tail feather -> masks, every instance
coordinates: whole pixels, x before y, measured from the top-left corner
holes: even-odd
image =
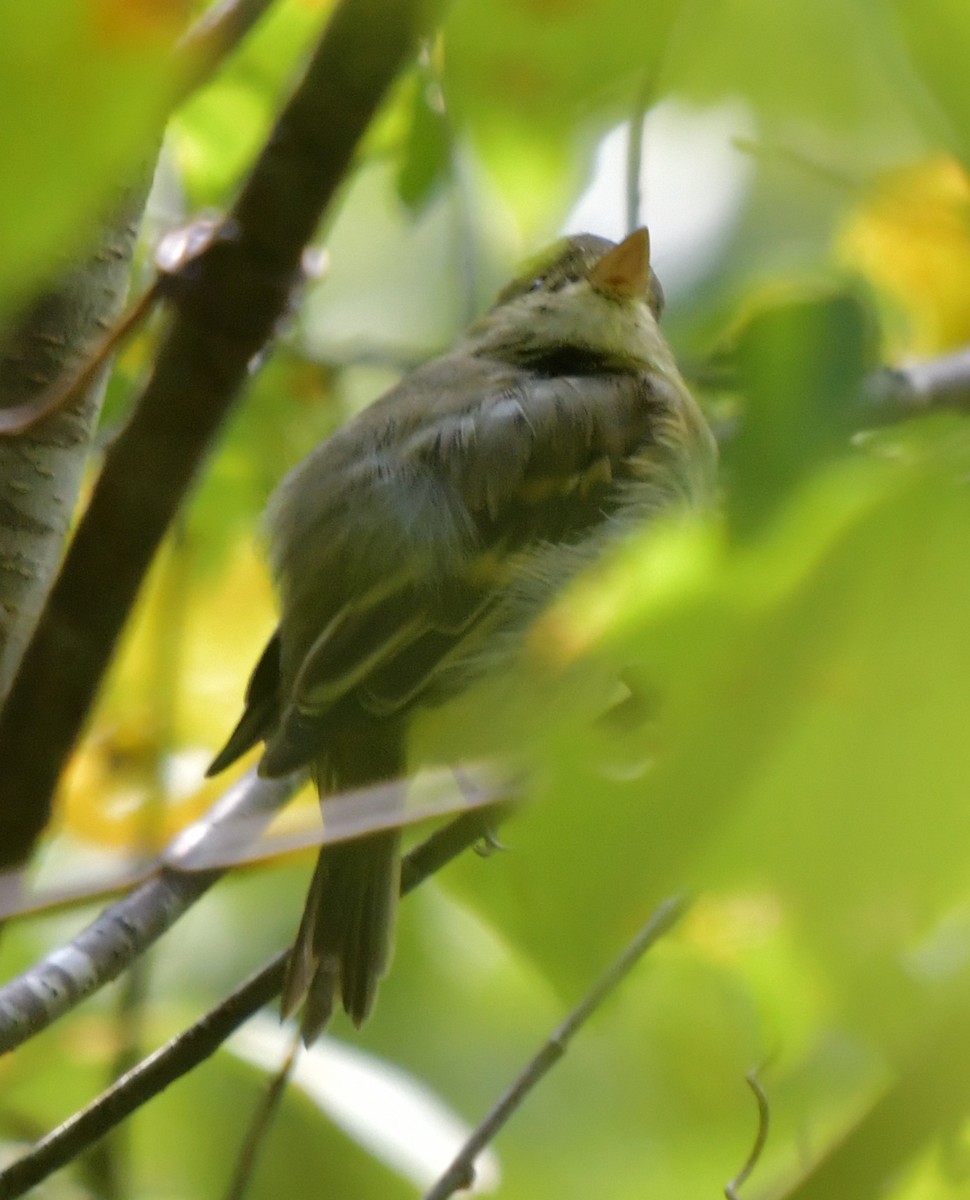
[[[288,958],[281,993],[281,1015],[284,1020],[293,1015],[310,991],[311,984],[319,968],[319,958],[314,949],[316,922],[324,904],[323,887],[326,873],[325,853],[320,853],[301,917],[301,921],[293,947]],[[329,1012],[322,1023],[329,1019]]]
[[[284,1016],[290,1015],[305,1001],[301,1025],[304,1042],[311,1043],[327,1024],[339,998],[354,1024],[360,1027],[372,1010],[379,983],[390,962],[399,885],[399,833],[394,830],[323,848],[320,853],[284,979],[281,1008]],[[311,768],[319,792],[326,826],[327,795],[401,778],[404,768],[403,729],[397,723],[370,720],[363,714],[359,720],[330,730],[325,752],[317,757]],[[266,770],[265,757],[260,770],[273,775],[275,770]],[[273,742],[267,747],[267,757],[271,757]]]
[[[297,938],[289,960],[283,989],[282,1010],[287,1016],[306,998],[302,1022],[303,1040],[310,1043],[330,1019],[338,996],[354,1024],[360,1026],[372,1011],[378,987],[390,961],[399,882],[399,834],[395,831],[324,849],[320,855]]]
[[[393,834],[369,839],[359,849],[368,856],[365,862],[361,853],[347,869],[350,878],[340,885],[343,895],[355,895],[356,913],[348,922],[344,937],[341,958],[341,994],[344,1008],[359,1027],[373,1009],[378,985],[389,964],[399,881],[399,838]],[[359,885],[353,876],[358,875]]]

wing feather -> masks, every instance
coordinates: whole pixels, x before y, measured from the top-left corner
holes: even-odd
[[[421,419],[415,419],[410,391],[399,389],[381,402],[380,442],[345,462],[324,444],[315,465],[318,491],[335,497],[312,516],[314,542],[306,574],[293,565],[286,574],[299,577],[284,600],[281,693],[285,699],[263,763],[268,774],[292,770],[325,754],[329,731],[355,712],[391,718],[417,702],[449,694],[465,680],[464,665],[481,660],[483,639],[522,605],[506,603],[523,579],[539,580],[551,594],[557,581],[543,566],[530,572],[530,559],[545,560],[551,543],[580,543],[584,533],[622,502],[622,486],[637,477],[636,456],[657,453],[656,424],[659,401],[644,375],[618,372],[578,377],[549,377],[497,363],[492,377],[486,373]],[[284,545],[278,559],[295,563],[296,548]],[[334,528],[323,518],[332,509]]]

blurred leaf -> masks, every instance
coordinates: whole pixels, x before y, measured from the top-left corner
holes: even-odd
[[[867,276],[886,298],[890,348],[896,360],[909,355],[933,355],[970,341],[970,298],[965,284],[970,270],[970,179],[964,166],[951,157],[939,155],[879,175],[844,221],[838,244],[842,259]]]
[[[280,0],[270,6],[268,12],[210,82],[183,104],[170,125],[171,141],[194,205],[226,205],[229,191],[237,187],[269,131],[305,56],[324,21],[329,0]]]
[[[60,256],[82,250],[120,200],[124,188],[154,157],[166,110],[175,87],[173,45],[187,18],[187,4],[124,4],[111,0],[80,5],[70,0],[54,0],[40,7],[4,0],[0,5],[0,105],[6,117],[0,126],[0,206],[6,230],[0,262],[0,306],[38,285]]]
[[[588,169],[597,135],[628,113],[645,77],[656,70],[664,51],[671,22],[681,6],[680,0],[662,0],[648,5],[632,0],[608,0],[594,5],[586,0],[462,0],[452,6],[445,28],[444,92],[458,129],[468,131],[479,154],[515,212],[529,246],[555,228],[582,173]]]
[[[880,5],[863,0],[820,0],[808,6],[781,6],[769,0],[711,0],[703,5],[686,6],[675,29],[665,73],[675,88],[702,104],[739,94],[755,108],[762,123],[774,131],[796,131],[806,120],[812,128],[802,130],[816,146],[833,133],[846,149],[864,151],[859,133],[890,135],[904,116],[896,64],[884,52],[883,23],[886,19]]]
[[[669,27],[682,6],[680,0],[644,5],[632,0],[608,0],[594,5],[586,0],[488,0],[487,4],[461,0],[452,7],[445,29],[446,94],[459,115],[470,120],[478,132],[508,120],[543,133],[565,132],[573,127],[578,116],[607,101],[614,106],[628,103],[632,86],[660,61]]]
[[[408,133],[402,151],[402,159],[397,178],[397,192],[404,204],[415,213],[420,213],[436,190],[446,182],[451,172],[451,134],[437,83],[422,73],[414,77],[414,92]]]
[[[755,313],[741,332],[737,353],[744,407],[738,435],[728,448],[728,467],[731,478],[728,506],[730,518],[741,533],[776,511],[787,492],[814,468],[844,446],[858,419],[858,398],[866,370],[872,365],[870,322],[860,297],[843,292],[814,296],[798,294]]]
[[[895,0],[893,7],[908,51],[921,80],[938,105],[946,120],[948,133],[954,143],[951,148],[960,154],[965,165],[970,159],[970,85],[963,50],[970,39],[970,12],[962,0]]]

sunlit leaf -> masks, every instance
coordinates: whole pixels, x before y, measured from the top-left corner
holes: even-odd
[[[953,158],[941,156],[905,166],[878,178],[857,207],[846,218],[839,242],[842,258],[869,278],[888,300],[891,349],[896,356],[938,353],[970,341],[970,304],[965,283],[970,267],[970,180],[965,166]]]
[[[904,468],[871,461],[842,466],[802,489],[784,516],[747,549],[715,549],[710,537],[664,540],[631,556],[600,591],[583,589],[555,621],[577,624],[580,650],[589,613],[600,612],[612,659],[642,699],[642,720],[628,728],[549,728],[544,797],[510,828],[516,853],[501,857],[493,869],[503,888],[482,900],[555,976],[587,971],[599,948],[669,890],[690,886],[771,887],[847,988],[865,979],[866,965],[887,964],[964,894],[970,826],[961,790],[970,764],[961,730],[963,674],[958,654],[970,583],[960,550],[970,518],[970,498],[956,471],[932,461]],[[558,630],[553,645],[571,646]]]
[[[415,212],[420,212],[436,190],[445,183],[450,174],[452,132],[449,128],[440,91],[436,82],[419,74],[414,80],[414,89],[409,130],[403,148],[397,183],[397,191],[403,202]]]

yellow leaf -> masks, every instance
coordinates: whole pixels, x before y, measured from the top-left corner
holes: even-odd
[[[957,159],[939,155],[883,174],[845,225],[839,239],[839,253],[845,264],[861,272],[905,316],[909,331],[893,331],[890,349],[895,355],[930,355],[970,341],[970,290],[965,282],[970,275],[970,177]]]

